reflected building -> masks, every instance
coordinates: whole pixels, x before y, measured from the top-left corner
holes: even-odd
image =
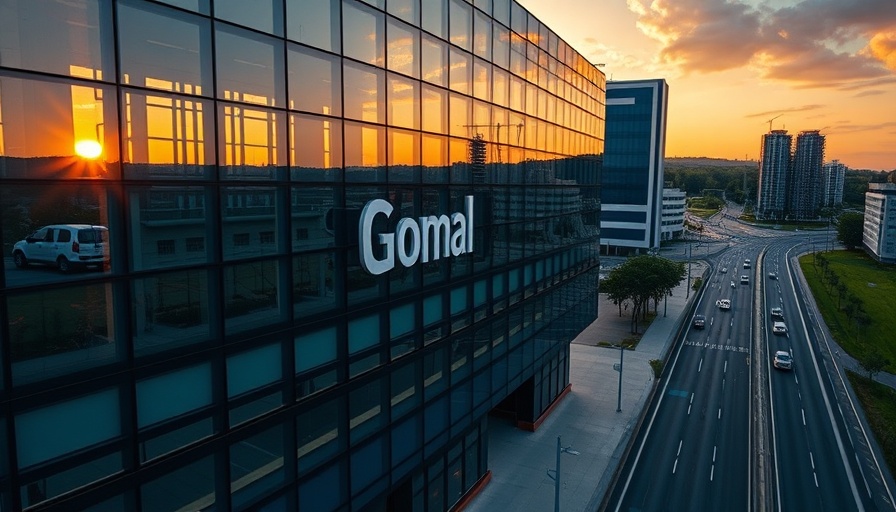
[[[824,161],[825,137],[817,130],[806,130],[799,133],[796,140],[788,189],[789,190],[788,213],[790,220],[816,220],[819,215],[819,210],[822,204],[824,188],[822,166]]]
[[[763,135],[760,156],[756,214],[757,218],[767,220],[783,220],[787,210],[788,182],[791,171],[791,160],[792,136],[788,134],[786,130],[773,130]]]
[[[569,342],[596,317],[606,82],[602,73],[514,0],[402,0],[364,3],[354,0],[265,0],[248,7],[241,0],[37,0],[2,2],[0,10],[0,230],[0,510],[448,510],[488,480],[488,414],[496,408],[533,430],[569,388]],[[11,247],[44,225],[68,223],[108,226],[110,266],[62,273],[51,265],[14,266]]]
[[[865,208],[863,228],[863,247],[868,254],[879,262],[896,264],[896,184],[888,183],[869,183],[869,189],[865,196]]]
[[[662,219],[666,125],[668,102],[668,86],[663,78],[649,80],[615,81],[607,82],[606,150],[602,167],[601,192],[601,243],[611,254],[642,253],[659,248],[663,233]]]

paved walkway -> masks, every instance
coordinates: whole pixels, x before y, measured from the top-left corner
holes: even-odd
[[[554,510],[555,484],[546,471],[555,468],[557,458],[557,437],[561,436],[563,446],[579,452],[578,456],[562,453],[560,472],[561,482],[560,509],[565,512],[592,512],[597,509],[609,485],[653,388],[654,380],[649,360],[664,358],[681,323],[689,320],[688,307],[695,297],[694,293],[687,293],[683,282],[664,305],[660,303],[657,316],[643,335],[636,349],[624,351],[621,402],[621,412],[617,412],[619,372],[614,371],[614,363],[620,363],[620,349],[596,346],[601,342],[615,344],[630,336],[630,315],[619,316],[617,307],[602,296],[598,318],[572,342],[570,368],[571,391],[558,405],[535,433],[518,430],[510,421],[490,417],[488,466],[492,473],[491,481],[465,508],[465,512],[491,512],[499,510],[542,512]],[[706,267],[704,263],[694,262],[691,276],[701,275]]]

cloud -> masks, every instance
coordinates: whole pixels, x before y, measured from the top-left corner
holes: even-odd
[[[896,73],[896,0],[795,0],[793,5],[777,8],[764,4],[755,7],[744,0],[627,0],[628,8],[638,16],[637,26],[641,31],[661,44],[660,59],[664,62],[677,65],[686,72],[715,72],[749,66],[757,70],[762,77],[772,80],[789,82],[806,87],[840,87],[892,76]]]
[[[874,90],[868,90],[862,91],[855,95],[853,96],[856,97],[863,97],[874,96],[884,94],[886,94],[886,91],[876,89]]]
[[[771,115],[789,113],[798,112],[802,112],[821,109],[826,107],[823,105],[812,104],[810,105],[804,105],[800,107],[794,107],[751,114],[746,115],[745,117],[748,118],[765,117]]]

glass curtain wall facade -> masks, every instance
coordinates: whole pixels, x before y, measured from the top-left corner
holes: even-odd
[[[601,244],[613,249],[615,254],[644,251],[659,248],[662,234],[662,224],[665,142],[668,96],[668,86],[663,79],[655,80],[616,81],[607,83],[607,100],[606,151],[603,161],[601,199],[602,205],[601,228]]]
[[[791,165],[792,137],[786,130],[772,130],[771,132],[762,136],[762,143],[760,155],[759,178],[756,213],[758,218],[772,220],[783,220],[786,212],[788,192],[788,181]]]
[[[569,341],[596,317],[601,157],[603,153],[605,76],[513,0],[262,0],[251,4],[238,0],[0,0],[0,305],[0,510],[449,510],[487,470],[487,411],[511,402],[520,421],[536,421],[569,383]],[[383,200],[395,212],[377,215],[363,231],[364,213],[373,200]],[[364,250],[375,260],[395,263],[388,272],[369,272]]]

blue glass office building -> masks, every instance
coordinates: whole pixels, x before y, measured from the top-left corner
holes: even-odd
[[[595,317],[605,76],[513,0],[261,0],[249,3],[241,0],[0,0],[0,360],[0,510],[378,510],[441,511],[450,509],[488,473],[487,417],[495,407],[533,427],[569,385],[569,341]]]
[[[666,127],[668,96],[668,86],[662,78],[653,80],[613,81],[607,83],[606,132],[606,151],[604,156],[601,186],[602,213],[601,218],[601,244],[612,254],[639,253],[659,248],[662,235],[662,208]]]

